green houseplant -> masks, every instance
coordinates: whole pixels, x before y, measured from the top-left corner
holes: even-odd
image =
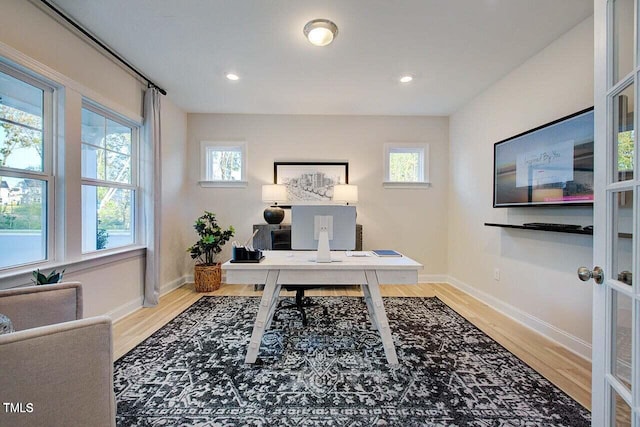
[[[200,239],[193,245],[186,250],[190,253],[191,258],[197,260],[195,267],[194,277],[195,287],[198,292],[209,292],[219,288],[221,281],[221,272],[220,263],[216,261],[217,256],[222,250],[222,246],[232,238],[236,230],[231,226],[224,231],[217,223],[215,214],[211,212],[205,211],[203,215],[198,218],[193,226]]]
[[[32,272],[33,277],[32,281],[34,285],[38,285],[55,284],[61,282],[65,269],[58,273],[55,269],[47,275],[42,274],[39,269]]]

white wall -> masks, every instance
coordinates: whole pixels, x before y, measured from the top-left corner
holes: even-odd
[[[188,274],[191,274],[191,268],[186,250],[187,244],[187,236],[184,231],[185,223],[189,223],[191,217],[186,217],[184,208],[186,188],[186,176],[189,166],[186,161],[187,147],[187,114],[174,105],[167,96],[161,99],[162,147],[162,201],[161,222],[162,228],[160,277],[164,292],[185,282]]]
[[[80,281],[83,286],[83,304],[84,318],[96,315],[109,314],[115,319],[119,318],[142,306],[145,255],[142,253],[136,256],[127,258],[110,264],[86,268],[81,266],[64,277],[65,281]]]
[[[359,185],[358,222],[363,225],[364,249],[383,248],[396,248],[425,264],[424,274],[441,275],[446,273],[448,166],[448,118],[439,117],[247,115],[188,114],[188,189],[190,202],[185,208],[190,219],[186,231],[191,241],[197,238],[191,224],[205,209],[215,212],[222,226],[233,225],[237,231],[237,239],[242,242],[251,235],[252,224],[265,223],[262,214],[265,207],[261,201],[261,185],[273,182],[273,161],[349,161],[349,183]],[[247,188],[202,188],[196,183],[200,179],[199,158],[201,140],[246,140],[248,144],[248,176],[249,184]],[[383,168],[383,146],[384,142],[430,142],[432,187],[425,189],[386,189],[382,188]],[[222,256],[228,258],[230,249],[228,244]]]
[[[27,0],[0,0],[0,42],[8,45],[77,82],[109,98],[125,109],[138,116],[142,116],[142,93],[144,86],[127,72],[100,53]]]
[[[59,161],[65,166],[57,176],[57,185],[66,189],[65,197],[56,201],[65,205],[65,215],[57,220],[69,236],[79,235],[81,218],[80,203],[80,111],[83,95],[133,120],[141,120],[144,84],[79,38],[30,2],[22,0],[1,0],[0,27],[0,54],[11,61],[47,78],[63,88],[64,98],[59,110],[65,114],[60,129],[62,136],[59,142],[64,144]],[[109,313],[119,317],[141,306],[144,265],[144,252],[136,251],[127,256],[114,256],[92,261],[82,261],[79,239],[63,239],[58,235],[58,254],[67,253],[62,266],[56,268],[66,268],[65,280],[80,280],[84,286],[84,304],[86,316]],[[166,97],[162,99],[163,171],[163,225],[161,280],[165,290],[184,282],[186,263],[181,234],[175,230],[184,224],[180,209],[186,168],[186,114],[176,107]],[[29,284],[31,275],[27,273],[0,279],[0,288]],[[49,266],[41,266],[46,272]]]
[[[593,105],[593,19],[590,17],[489,88],[450,117],[450,170],[448,263],[453,282],[491,304],[590,358],[591,324],[591,284],[579,282],[575,270],[580,266],[592,266],[592,238],[588,236],[521,230],[510,230],[483,226],[484,222],[520,224],[524,222],[557,222],[589,225],[593,223],[591,208],[524,208],[492,209],[493,143]],[[493,279],[494,268],[500,268],[500,282]]]

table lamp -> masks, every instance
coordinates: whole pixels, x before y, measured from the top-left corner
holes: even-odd
[[[332,200],[335,202],[344,202],[347,206],[351,203],[353,204],[358,202],[358,185],[338,184],[333,187],[333,196]]]
[[[262,186],[262,201],[265,203],[272,204],[275,206],[269,206],[265,209],[263,214],[265,221],[269,224],[279,224],[283,221],[285,214],[283,209],[277,206],[278,202],[287,202],[287,189],[285,185],[279,184],[268,184]]]

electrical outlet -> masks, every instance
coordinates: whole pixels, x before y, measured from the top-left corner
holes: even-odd
[[[495,268],[494,271],[494,280],[496,281],[500,281],[500,270],[497,268]]]

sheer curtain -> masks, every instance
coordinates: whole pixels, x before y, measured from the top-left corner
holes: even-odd
[[[161,112],[160,91],[154,87],[150,87],[145,91],[144,103],[143,136],[141,149],[143,213],[144,211],[143,225],[146,242],[146,262],[144,286],[144,307],[158,305],[160,289],[160,237],[161,229],[160,225],[161,203]]]

